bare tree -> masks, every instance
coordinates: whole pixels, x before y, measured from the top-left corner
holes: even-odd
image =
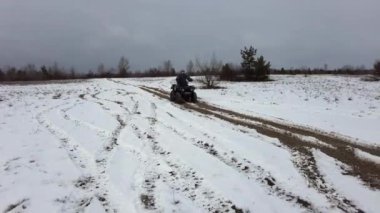
[[[380,60],[377,60],[374,64],[374,75],[379,76],[380,76]]]
[[[219,83],[219,80],[217,76],[218,76],[220,72],[223,65],[222,61],[218,60],[215,55],[214,53],[210,61],[211,62],[202,62],[198,59],[196,59],[196,65],[200,71],[202,75],[201,79],[200,77],[200,81],[204,86],[206,88],[216,88]]]
[[[106,73],[105,67],[103,63],[102,63],[98,65],[97,70],[97,74],[101,77],[105,77]]]
[[[4,81],[5,79],[5,74],[0,67],[0,81]]]
[[[165,61],[163,63],[163,68],[162,68],[165,73],[170,73],[173,68],[172,62],[169,60]]]
[[[71,67],[70,70],[70,77],[71,79],[75,79],[76,77],[76,72],[74,68],[75,67]]]
[[[55,79],[59,78],[60,74],[60,70],[57,62],[54,62],[53,66],[48,68],[50,68],[50,74],[51,72],[54,79]]]
[[[23,68],[25,72],[26,71],[28,73],[32,72],[36,72],[36,69],[34,64],[28,64]]]
[[[130,67],[129,64],[129,60],[123,56],[123,57],[120,58],[118,66],[119,76],[122,77],[127,77]]]
[[[194,64],[192,60],[190,60],[187,65],[186,67],[186,71],[188,74],[189,75],[193,75],[194,73]]]

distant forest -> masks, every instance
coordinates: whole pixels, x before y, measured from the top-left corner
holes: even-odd
[[[356,67],[348,65],[342,67],[338,69],[328,69],[327,64],[322,68],[310,68],[306,67],[286,69],[285,68],[277,69],[271,68],[270,62],[265,61],[264,56],[256,57],[257,50],[252,47],[245,47],[241,51],[242,60],[241,64],[224,63],[216,58],[214,55],[210,61],[190,60],[187,65],[185,71],[192,76],[205,76],[207,81],[209,75],[219,80],[236,81],[257,81],[268,80],[270,74],[286,74],[294,75],[301,74],[305,75],[328,74],[363,75],[373,74],[380,75],[380,61],[376,61],[372,69],[368,69],[363,66]],[[76,79],[107,78],[128,78],[151,77],[156,77],[175,76],[179,70],[175,70],[170,60],[165,61],[159,66],[148,69],[144,71],[131,71],[129,61],[126,57],[121,57],[116,68],[108,68],[101,64],[94,70],[90,70],[86,72],[79,72],[73,68],[67,69],[55,63],[50,66],[44,65],[40,67],[31,64],[18,68],[11,66],[0,68],[0,81],[36,81],[53,80]]]

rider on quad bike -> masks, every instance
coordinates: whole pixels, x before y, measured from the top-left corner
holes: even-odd
[[[186,74],[184,70],[182,70],[177,76],[176,78],[177,86],[181,88],[185,88],[188,87],[188,81],[191,82],[194,80],[189,76]]]
[[[194,86],[190,86],[188,85],[188,81],[190,82],[194,80],[184,72],[186,71],[181,71],[176,78],[176,80],[177,84],[172,85],[171,89],[172,89],[171,93],[170,94],[170,100],[178,103],[182,103],[186,101],[197,102],[197,96],[195,92],[194,93],[195,88]]]

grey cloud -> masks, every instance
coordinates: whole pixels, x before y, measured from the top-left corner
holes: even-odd
[[[320,67],[327,63],[331,68],[347,64],[371,66],[374,60],[380,57],[380,30],[377,26],[380,20],[380,14],[377,10],[380,6],[380,2],[376,0],[320,0],[316,1],[304,0],[269,0],[265,1],[251,0],[232,1],[228,0],[194,0],[190,1],[174,0],[117,0],[111,1],[91,0],[70,0],[62,1],[40,0],[27,1],[15,0],[1,0],[0,5],[0,65],[13,64],[21,66],[27,63],[50,64],[56,61],[65,66],[74,66],[85,71],[96,66],[101,62],[108,66],[115,66],[119,58],[123,55],[129,58],[134,69],[145,69],[159,64],[164,60],[171,59],[177,68],[183,68],[189,59],[209,57],[214,53],[224,61],[240,63],[239,49],[246,45],[255,45],[264,56],[276,67],[294,67],[303,66]]]

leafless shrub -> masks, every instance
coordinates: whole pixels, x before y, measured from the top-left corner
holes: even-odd
[[[200,81],[202,84],[204,88],[209,89],[220,88],[218,87],[219,81],[219,76],[221,69],[223,65],[222,61],[221,61],[216,58],[215,54],[214,53],[210,61],[201,62],[199,59],[196,59],[196,65],[199,70],[201,74]]]

